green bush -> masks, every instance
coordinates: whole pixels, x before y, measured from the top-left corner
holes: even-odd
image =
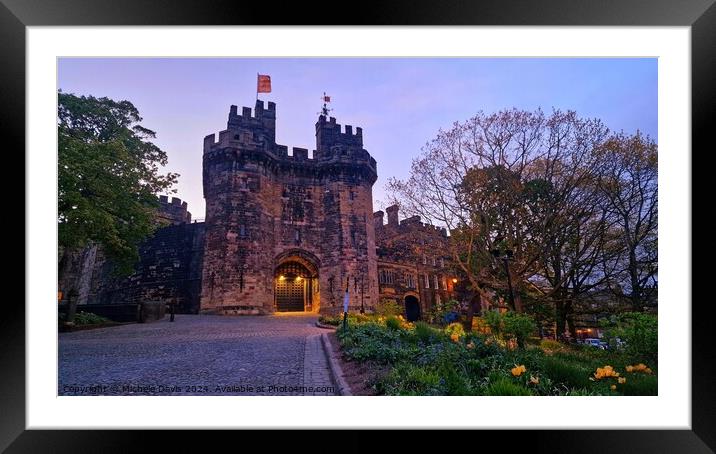
[[[634,361],[644,361],[652,364],[656,364],[658,360],[658,323],[657,316],[652,314],[638,313],[625,313],[619,315],[615,323],[606,330],[606,336],[610,345],[614,346],[618,345],[615,339],[619,338],[624,343],[623,348],[625,353]]]
[[[413,358],[419,353],[418,346],[400,337],[410,335],[402,330],[389,329],[376,323],[364,323],[354,326],[347,331],[339,330],[337,334],[343,350],[347,357],[358,361],[375,361],[382,364],[392,364],[402,360]]]
[[[101,316],[91,313],[80,311],[75,314],[74,321],[74,325],[89,325],[100,324],[111,323],[111,320]]]
[[[392,330],[399,330],[401,326],[401,322],[400,321],[397,317],[393,316],[392,316],[386,319],[386,327]]]
[[[489,396],[528,396],[533,395],[531,391],[523,386],[515,383],[506,378],[502,378],[489,384],[484,393]]]
[[[543,339],[540,343],[539,345],[542,350],[549,351],[558,351],[563,350],[565,346],[560,342],[550,339]]]
[[[375,313],[380,316],[386,317],[402,315],[403,311],[402,307],[398,304],[396,300],[384,298],[377,304]]]
[[[436,304],[430,311],[428,315],[428,320],[435,324],[444,325],[451,322],[448,320],[450,316],[454,314],[458,314],[460,310],[460,305],[458,301],[454,300],[448,300],[448,301],[441,303]]]
[[[453,322],[455,323],[451,323],[445,327],[444,331],[445,333],[448,337],[454,334],[456,334],[461,337],[465,335],[465,332],[462,324],[458,322]]]
[[[503,327],[502,316],[499,312],[494,310],[489,310],[484,316],[484,320],[487,325],[490,329],[491,334],[498,337],[501,335]]]
[[[327,316],[320,316],[318,320],[320,324],[321,323],[327,325],[336,326],[340,325],[342,321],[342,317],[336,316],[331,317]]]
[[[417,339],[423,343],[427,344],[433,342],[437,336],[438,332],[427,324],[428,323],[417,321],[419,322],[415,322],[415,326],[414,333]]]
[[[534,319],[528,315],[510,311],[503,315],[502,316],[503,334],[505,338],[515,338],[519,347],[524,348],[526,338],[532,334],[536,330]]]

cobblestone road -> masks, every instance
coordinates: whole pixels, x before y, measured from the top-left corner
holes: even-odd
[[[59,369],[58,394],[63,395],[335,395],[334,388],[319,335],[326,330],[315,327],[316,315],[245,316],[178,315],[172,324],[168,317],[155,323],[137,324],[59,334]]]

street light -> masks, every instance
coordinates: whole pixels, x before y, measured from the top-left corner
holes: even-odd
[[[497,259],[502,259],[507,277],[508,288],[509,292],[509,299],[512,309],[515,309],[515,304],[510,273],[509,270],[509,260],[513,258],[514,253],[511,249],[506,249],[503,251],[498,248],[491,249],[491,254]]]

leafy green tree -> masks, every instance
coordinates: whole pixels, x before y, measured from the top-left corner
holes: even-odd
[[[58,213],[59,277],[61,283],[68,263],[74,254],[90,244],[99,246],[115,264],[118,274],[129,274],[138,257],[138,244],[150,234],[156,226],[154,214],[158,204],[156,193],[169,191],[176,182],[178,175],[174,173],[161,174],[160,167],[167,164],[167,154],[149,140],[155,137],[155,133],[139,124],[142,120],[136,107],[130,101],[115,101],[105,97],[79,96],[59,91],[58,96]]]

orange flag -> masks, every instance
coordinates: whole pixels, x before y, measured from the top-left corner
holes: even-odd
[[[257,93],[271,93],[271,80],[269,75],[264,75],[258,74],[257,85]]]

